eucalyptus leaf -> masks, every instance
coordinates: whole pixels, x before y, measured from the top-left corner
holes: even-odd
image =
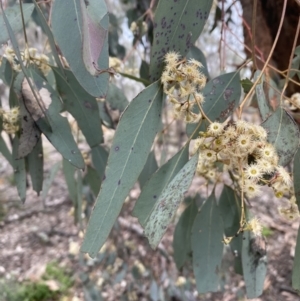
[[[158,166],[155,158],[155,154],[152,150],[149,154],[147,161],[140,175],[138,180],[140,184],[141,188],[143,188],[145,184],[156,170],[157,170]]]
[[[57,174],[61,167],[61,162],[56,162],[51,168],[49,172],[49,176],[47,176],[44,180],[43,184],[43,188],[41,196],[41,197],[44,201],[46,197],[53,182]]]
[[[66,182],[68,188],[69,196],[72,201],[73,205],[76,210],[77,207],[77,185],[75,177],[76,168],[71,164],[70,164],[68,160],[64,159],[63,158],[62,164],[63,162],[63,171]]]
[[[193,224],[198,211],[198,207],[194,199],[186,209],[185,209],[180,218],[176,226],[174,233],[173,240],[174,260],[178,269],[182,268],[187,259],[192,255],[191,240],[191,233]]]
[[[16,33],[22,29],[23,27],[21,14],[20,5],[18,4],[13,5],[15,6],[7,7],[5,10],[5,14],[8,20],[10,25],[13,32]],[[9,38],[10,40],[10,36],[6,30],[5,31],[6,23],[3,15],[4,14],[0,15],[0,44],[6,43]],[[23,10],[23,15],[25,24],[29,21],[31,16],[34,9],[34,5],[30,3],[24,4],[22,2]]]
[[[90,166],[87,166],[87,170],[86,174],[84,178],[84,182],[89,185],[92,191],[95,196],[98,195],[100,189],[101,179],[98,174],[96,170]]]
[[[92,154],[92,159],[93,165],[96,170],[98,175],[101,180],[103,179],[104,173],[108,158],[108,153],[102,146],[98,145],[98,146],[92,148],[91,152]]]
[[[145,236],[147,237],[152,248],[156,248],[163,236],[167,229],[167,228],[176,212],[180,203],[183,199],[184,194],[190,186],[193,179],[197,164],[198,160],[198,153],[196,153],[184,166],[168,185],[162,192],[150,215],[146,221],[145,230]]]
[[[294,188],[296,200],[297,205],[299,210],[300,210],[300,149],[299,147],[295,155],[293,165],[293,174]]]
[[[95,98],[89,94],[82,88],[72,72],[68,70],[64,70],[65,78],[57,67],[53,67],[52,69],[54,72],[55,77],[58,91],[61,96],[64,103],[64,107],[67,111],[71,113],[76,120],[80,128],[88,143],[91,148],[101,143],[103,139],[103,135],[101,125],[101,121],[97,102]]]
[[[205,101],[202,106],[205,113],[211,121],[215,121],[222,122],[226,120],[234,111],[237,107],[240,101],[241,93],[240,77],[238,72],[233,72],[231,73],[223,74],[209,81],[203,89],[202,94],[204,95]],[[199,124],[187,124],[187,133],[190,137],[198,125]],[[195,108],[195,112],[199,112],[199,108]],[[199,137],[196,134],[193,138]]]
[[[205,76],[208,80],[210,77],[208,72],[208,68],[206,59],[204,53],[197,47],[193,45],[192,45],[188,52],[186,56],[188,58],[186,59],[191,59],[191,58],[196,60],[200,62],[200,63],[204,66],[200,68],[200,70]]]
[[[0,137],[0,151],[1,153],[10,164],[13,168],[14,164],[14,162],[12,158],[12,155],[7,146],[6,143],[3,138],[1,134]]]
[[[137,217],[139,222],[143,226],[145,226],[146,221],[150,214],[153,208],[157,202],[162,192],[169,184],[178,173],[188,161],[188,145],[187,145],[181,150],[166,163],[157,170],[151,177],[143,187],[142,191],[135,205],[133,212],[132,211],[133,216]]]
[[[267,261],[265,250],[261,248],[258,242],[261,238],[252,236],[251,232],[245,231],[243,234],[242,259],[243,271],[246,287],[246,291],[248,299],[256,298],[261,295],[263,291],[264,283],[265,278],[267,269],[266,265]]]
[[[87,69],[83,56],[86,57],[83,53],[84,41],[90,37],[84,36],[85,32],[83,28],[84,23],[83,20],[87,18],[93,20],[92,22],[96,27],[98,26],[108,30],[109,21],[107,13],[107,9],[104,0],[90,0],[85,2],[85,6],[80,4],[83,2],[80,0],[75,0],[73,1],[55,1],[52,7],[52,23],[53,34],[56,41],[65,58],[66,58],[74,75],[82,87],[90,94],[95,97],[104,97],[106,94],[108,84],[109,74],[106,72],[100,73],[94,76]],[[98,59],[94,62],[98,69],[102,71],[108,68],[108,37],[106,36],[105,41]]]
[[[13,153],[12,155],[14,160],[13,161],[14,177],[16,184],[19,196],[22,202],[24,203],[26,198],[26,177],[25,160],[23,159],[16,159],[18,150],[19,140],[18,136],[16,135],[13,140]]]
[[[5,85],[10,86],[13,76],[13,70],[10,63],[7,59],[6,57],[2,57],[0,67],[0,79],[2,79]]]
[[[223,226],[220,217],[219,208],[213,192],[203,205],[195,218],[192,230],[191,242],[193,257],[193,268],[196,281],[197,289],[199,293],[215,292],[219,289],[220,281],[220,275],[223,247],[222,238],[223,240]]]
[[[43,162],[44,164],[43,157],[43,152],[42,139],[39,139],[32,151],[27,157],[28,166],[28,170],[31,178],[33,190],[37,192],[38,196],[42,190],[43,186]],[[19,148],[18,151],[19,153]]]
[[[178,1],[172,1],[162,0],[159,1],[154,15],[153,34],[154,37],[151,49],[150,70],[150,79],[155,80],[159,79],[163,68],[163,60],[166,53],[172,51],[179,52],[184,57],[188,52],[193,43],[197,40],[208,18],[213,1],[212,0],[200,1],[196,0]]]
[[[112,83],[110,83],[106,97],[106,102],[111,106],[109,107],[113,110],[118,110],[121,112],[123,112],[129,103],[123,91],[114,84]]]
[[[82,252],[88,252],[93,258],[97,253],[106,240],[113,225],[122,207],[123,203],[131,188],[136,181],[146,162],[151,146],[160,126],[161,112],[163,97],[162,91],[159,81],[145,88],[130,104],[124,112],[121,118],[117,129],[114,138],[109,156],[104,178],[94,209],[90,218],[83,244],[81,248]]]
[[[279,157],[279,164],[284,166],[288,164],[293,158],[299,146],[299,130],[298,126],[293,119],[285,110],[280,107],[278,107],[276,111],[261,125],[267,130],[268,134],[267,140],[276,148],[277,153]]]

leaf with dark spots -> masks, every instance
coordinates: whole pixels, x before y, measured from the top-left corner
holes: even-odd
[[[179,205],[183,198],[184,194],[190,186],[194,175],[198,160],[198,152],[185,165],[167,186],[162,192],[162,193],[156,204],[155,204],[151,213],[146,221],[145,230],[145,236],[147,237],[152,248],[156,248],[157,247],[173,217]],[[154,232],[153,237],[149,235]]]
[[[238,72],[233,72],[218,76],[207,83],[202,92],[204,96],[205,100],[204,104],[202,106],[203,110],[210,120],[214,121],[223,122],[232,114],[237,107],[239,103],[241,95],[240,77]],[[199,124],[187,124],[187,134],[190,136],[194,131]],[[199,108],[195,107],[195,112],[199,112]],[[193,138],[198,137],[198,133],[196,133]]]
[[[159,1],[158,5],[155,12],[154,21],[154,31],[153,33],[154,37],[151,51],[150,70],[150,80],[156,80],[160,77],[163,67],[163,59],[165,54],[170,51],[174,51],[178,52],[183,56],[185,56],[194,42],[196,41],[200,34],[208,17],[208,15],[212,5],[212,0],[205,1],[192,0],[180,1],[176,2],[168,1]]]
[[[293,119],[285,110],[280,107],[265,121],[261,124],[267,131],[268,135],[267,140],[275,146],[279,158],[279,164],[284,166],[288,164],[293,158],[299,146],[299,129],[297,125]]]

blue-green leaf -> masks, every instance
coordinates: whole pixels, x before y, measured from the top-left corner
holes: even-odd
[[[42,190],[43,184],[43,154],[42,139],[39,139],[32,151],[27,157],[28,167],[29,173],[31,178],[33,189],[39,195]],[[19,152],[19,147],[18,150]]]
[[[0,151],[1,153],[10,164],[13,168],[14,164],[13,159],[12,160],[12,155],[7,146],[4,140],[1,135],[0,133]]]
[[[52,184],[58,172],[61,167],[61,162],[57,162],[51,167],[50,171],[49,176],[47,176],[44,180],[43,184],[43,188],[41,196],[41,197],[44,201]]]
[[[186,55],[192,45],[197,39],[202,31],[209,14],[213,1],[211,0],[201,1],[197,0],[177,1],[160,0],[155,11],[153,36],[154,36],[151,52],[150,71],[150,79],[155,80],[159,79],[163,66],[163,58],[166,53],[170,51],[174,51],[179,52],[182,56]]]
[[[16,33],[22,29],[23,28],[22,21],[21,13],[19,4],[15,4],[15,5],[6,9],[5,10],[5,14],[10,24],[11,28],[14,33]],[[6,23],[4,18],[3,15],[0,15],[0,44],[2,44],[6,42],[10,37],[8,33],[5,29],[5,25]],[[22,4],[23,8],[23,13],[25,25],[28,22],[34,9],[34,5],[29,3],[27,4]]]
[[[276,149],[277,153],[279,157],[279,164],[284,166],[288,164],[293,158],[298,148],[299,144],[299,130],[298,126],[290,115],[283,109],[280,106],[266,121],[261,124],[267,130],[268,134],[267,138],[269,142],[273,144]]]
[[[295,155],[293,165],[293,174],[294,188],[296,200],[299,210],[300,210],[300,149],[299,147]]]
[[[145,184],[150,178],[155,171],[157,170],[158,166],[155,158],[155,154],[152,150],[149,154],[147,161],[138,179],[139,183],[141,188],[143,188]]]
[[[98,145],[98,146],[92,148],[91,152],[92,154],[92,159],[93,165],[97,172],[97,173],[101,180],[103,179],[104,173],[108,158],[108,153],[102,146]]]
[[[152,248],[156,248],[157,247],[173,217],[177,210],[179,205],[183,198],[184,194],[190,186],[195,172],[198,160],[198,153],[196,153],[184,166],[174,178],[162,192],[149,217],[146,221],[145,230],[145,236],[147,237]]]
[[[219,208],[217,205],[216,199],[213,192],[203,205],[195,218],[192,230],[191,242],[193,257],[193,268],[196,281],[197,289],[199,293],[204,293],[217,291],[219,287],[221,265],[223,249],[223,245],[222,241],[223,237],[223,227],[219,212]]]
[[[70,164],[68,160],[64,159],[63,160],[63,171],[66,182],[68,188],[69,196],[73,203],[74,208],[76,209],[77,207],[77,185],[75,177],[76,168],[71,164]]]
[[[123,112],[129,103],[123,91],[114,84],[110,82],[106,97],[106,102],[109,103],[111,109],[114,110],[118,110],[121,112]]]
[[[63,76],[58,68],[54,67],[53,69],[57,85],[57,89],[61,96],[64,103],[64,107],[67,111],[71,113],[76,120],[80,128],[88,143],[91,148],[101,143],[103,139],[103,135],[101,125],[101,121],[99,113],[98,105],[96,99],[85,91],[75,77],[72,72],[68,70],[64,70],[65,76]]]
[[[136,181],[145,164],[154,139],[159,129],[161,121],[161,112],[163,96],[160,84],[156,82],[146,88],[134,99],[123,113],[116,131],[109,156],[104,178],[97,200],[88,225],[84,241],[81,250],[90,254],[90,256],[94,257],[106,240],[113,225],[122,207],[123,203],[131,188]]]
[[[13,144],[13,155],[14,161],[13,159],[14,176],[19,196],[22,202],[24,203],[26,198],[26,177],[25,160],[23,159],[15,159],[17,158],[18,148],[19,143],[17,135],[14,137]]]
[[[292,276],[292,286],[296,291],[300,292],[300,226],[298,230],[297,241],[295,251],[293,267]]]
[[[105,72],[94,76],[86,68],[83,58],[83,44],[85,39],[84,35],[83,20],[85,18],[91,18],[95,24],[102,27],[107,31],[109,23],[106,6],[104,0],[89,0],[87,6],[81,6],[81,0],[75,0],[70,2],[66,1],[55,1],[52,8],[52,26],[54,37],[74,74],[80,84],[88,93],[95,97],[104,97],[106,94],[108,84],[109,74]],[[108,39],[107,35],[100,55],[97,61],[94,62],[98,69],[102,71],[108,68]]]
[[[174,233],[173,240],[174,260],[178,269],[182,267],[188,258],[192,255],[191,242],[191,234],[193,223],[198,211],[198,207],[195,200],[194,199],[182,214],[176,226]]]
[[[243,233],[242,258],[243,274],[245,279],[246,289],[247,296],[249,299],[256,298],[262,294],[263,290],[267,267],[266,266],[267,259],[266,256],[265,249],[260,247],[259,240],[264,239],[260,237],[251,237],[251,232],[246,231]]]
[[[202,92],[205,98],[205,101],[202,107],[205,113],[211,121],[215,121],[222,122],[226,120],[234,111],[238,105],[240,100],[241,92],[240,77],[238,72],[233,72],[231,73],[223,74],[209,81],[206,85]],[[187,124],[187,133],[190,137],[198,125],[196,124]],[[198,108],[194,109],[198,112],[199,110]]]
[[[22,92],[26,107],[35,121],[37,126],[44,134],[51,143],[62,155],[68,161],[79,169],[83,169],[85,165],[81,154],[71,132],[70,126],[68,120],[60,115],[60,112],[62,108],[62,103],[56,91],[33,69],[29,68],[28,70],[35,88],[36,94],[40,96],[41,102],[43,102],[45,106],[45,110],[42,112],[35,102],[35,99],[32,99],[24,94],[24,84]],[[49,122],[51,129],[48,125]]]
[[[264,83],[265,77],[263,74],[262,76],[259,83],[255,86],[256,96],[257,100],[260,114],[263,121],[267,119],[272,113],[273,111],[270,106],[266,98],[264,88]],[[259,76],[261,72],[260,70],[257,70],[254,75],[254,79],[252,80],[256,81]]]
[[[0,79],[2,79],[5,85],[10,86],[13,76],[13,71],[10,62],[4,57],[3,56],[1,61],[0,68]]]
[[[188,161],[188,145],[187,145],[167,162],[156,171],[145,185],[135,205],[133,212],[132,211],[133,216],[137,217],[141,225],[145,226],[146,221],[150,214],[154,206],[157,202],[162,192],[168,185],[183,167]]]
[[[203,67],[200,68],[200,70],[206,77],[208,80],[210,77],[208,71],[207,61],[206,60],[205,56],[201,50],[197,47],[193,45],[192,45],[188,52],[186,56],[188,60],[189,59],[192,58],[202,63]]]
[[[87,166],[87,172],[84,178],[84,182],[89,185],[91,189],[95,196],[98,195],[100,189],[101,179],[98,174],[96,170],[90,166]]]

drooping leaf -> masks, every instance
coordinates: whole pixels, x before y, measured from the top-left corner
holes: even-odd
[[[2,57],[2,58],[0,66],[0,79],[2,79],[5,85],[10,86],[13,76],[13,70],[10,63],[9,62],[6,58],[7,57]]]
[[[68,70],[64,70],[66,78],[62,75],[57,67],[53,67],[54,74],[56,79],[57,89],[63,100],[65,109],[72,114],[72,115],[76,120],[80,128],[88,143],[91,148],[101,143],[103,139],[103,135],[101,125],[101,121],[99,113],[98,106],[96,99],[85,91],[75,77],[72,72]]]
[[[196,153],[184,166],[168,185],[162,192],[150,215],[146,221],[145,230],[145,236],[147,237],[152,248],[156,248],[157,247],[173,217],[179,205],[183,198],[184,194],[190,186],[195,172],[198,160],[198,153]]]
[[[113,129],[115,128],[115,126],[111,117],[108,111],[108,109],[104,100],[105,99],[102,99],[97,101],[98,104],[99,114],[99,115],[101,119],[103,124],[107,127]]]
[[[235,269],[237,273],[242,274],[242,263],[241,259],[242,243],[242,235],[235,236],[240,228],[241,206],[241,202],[236,194],[233,189],[225,185],[219,200],[219,207],[220,215],[223,221],[224,227],[224,234],[228,237],[234,237],[231,241],[230,244],[231,249],[234,255]]]
[[[238,72],[233,72],[231,73],[223,74],[209,81],[206,85],[202,92],[205,98],[205,102],[202,106],[205,113],[211,121],[216,121],[221,122],[225,121],[227,117],[231,115],[239,104],[241,94],[240,77]],[[194,131],[198,124],[187,124],[187,133],[190,137]],[[199,112],[199,108],[195,108],[195,111]]]
[[[205,56],[201,50],[197,47],[193,45],[192,45],[188,52],[186,56],[188,60],[192,58],[202,63],[203,67],[200,68],[200,70],[205,76],[208,80],[210,77],[208,72],[208,68]]]
[[[182,56],[186,55],[192,45],[197,39],[202,31],[209,14],[213,1],[209,0],[205,1],[192,0],[182,1],[170,1],[163,0],[159,1],[155,12],[154,21],[154,28],[153,33],[154,37],[151,50],[150,71],[150,80],[157,80],[161,74],[163,66],[163,59],[165,54],[170,51],[174,51],[179,52]]]
[[[44,32],[46,33],[50,47],[51,47],[51,51],[57,65],[60,71],[60,73],[64,75],[64,69],[63,67],[60,59],[58,53],[55,43],[54,39],[53,34],[47,22],[43,13],[37,3],[36,0],[33,0],[33,2],[35,6],[35,10],[37,13],[38,18],[41,26]]]
[[[81,0],[75,0],[70,2],[64,1],[55,1],[52,8],[52,26],[54,37],[65,58],[66,58],[76,78],[82,87],[90,94],[95,97],[105,97],[108,84],[109,74],[106,72],[93,76],[86,68],[83,58],[83,45],[85,38],[83,28],[83,16],[93,19],[93,24],[100,26],[107,30],[109,23],[106,6],[104,0],[90,0],[86,2],[87,8],[81,6]],[[108,41],[106,36],[103,48],[102,47],[101,53],[95,65],[102,71],[108,68]]]
[[[95,196],[98,195],[100,189],[101,179],[98,174],[96,170],[90,166],[87,166],[87,172],[84,178],[84,182],[89,185]]]
[[[257,237],[251,237],[251,233],[248,231],[243,232],[242,255],[242,259],[243,273],[246,286],[246,291],[248,299],[256,298],[262,294],[263,290],[266,273],[267,268],[266,267],[267,258],[266,257],[265,249],[262,249],[258,241],[263,238]]]
[[[257,84],[255,88],[257,101],[260,114],[263,121],[267,119],[272,113],[273,111],[270,106],[268,101],[265,95],[264,87],[264,83],[265,77],[263,74],[262,76],[259,83]],[[262,71],[257,70],[254,75],[254,81],[256,81],[259,76],[261,72]]]
[[[81,7],[80,6],[82,17],[82,45],[83,51],[82,53],[83,57],[83,61],[87,70],[88,70],[90,74],[94,76],[97,74],[97,70],[99,70],[98,59],[100,55],[103,50],[105,42],[107,41],[108,29],[101,26],[100,22],[104,17],[107,13],[107,9],[104,1],[98,1],[98,3],[104,7],[100,10],[102,14],[98,17],[97,13],[90,9],[88,10],[90,3],[88,2],[80,1]],[[95,5],[96,1],[93,2],[92,5]]]
[[[76,212],[77,204],[77,185],[75,177],[76,168],[71,164],[70,164],[68,160],[64,159],[63,158],[62,164],[63,162],[63,171],[66,182],[68,188],[69,196],[72,201],[74,207]],[[77,215],[75,211],[75,216]]]
[[[108,161],[103,182],[93,211],[88,226],[84,241],[81,250],[90,254],[93,258],[104,243],[122,207],[123,202],[131,188],[136,181],[146,162],[151,146],[160,126],[162,101],[163,99],[162,90],[158,81],[144,89],[130,104],[124,112],[121,118],[115,134]]]
[[[158,167],[155,157],[154,151],[151,151],[149,154],[147,161],[140,175],[138,180],[140,184],[141,188],[143,188],[145,184],[150,178],[155,171],[156,171]]]
[[[13,144],[13,152],[12,157],[13,155],[13,161],[14,177],[16,184],[19,196],[22,202],[24,203],[26,198],[26,177],[25,160],[23,159],[16,159],[17,157],[18,147],[19,143],[17,135],[14,137]]]
[[[197,289],[199,293],[215,292],[219,289],[220,273],[223,249],[223,245],[222,241],[223,237],[223,227],[222,222],[220,219],[219,208],[217,205],[216,199],[213,192],[203,205],[195,218],[192,230],[191,242],[193,257],[193,269],[196,280]]]
[[[93,147],[91,151],[92,153],[92,159],[93,165],[97,172],[97,173],[101,180],[103,179],[104,173],[108,158],[108,153],[103,147],[99,145],[100,146]]]
[[[294,53],[295,56],[292,61],[291,66],[288,76],[291,78],[293,78],[297,73],[299,80],[300,78],[300,46],[297,46]]]
[[[110,83],[106,97],[106,102],[111,106],[109,107],[113,110],[118,110],[121,112],[123,112],[129,103],[123,91],[114,84],[112,83]]]
[[[251,89],[253,85],[253,82],[248,78],[244,78],[246,79],[241,80],[241,84],[244,92],[245,93],[247,94]]]
[[[5,9],[5,14],[10,24],[11,28],[14,33],[16,33],[22,29],[23,28],[22,21],[21,13],[19,4],[15,4],[14,6],[9,7]],[[4,14],[0,15],[0,44],[2,44],[6,42],[10,37],[6,29],[5,30],[6,24],[5,20],[3,16],[3,15]],[[28,22],[31,16],[34,9],[34,5],[29,3],[27,4],[22,4],[23,8],[23,13],[25,25]]]
[[[38,127],[57,150],[57,151],[61,153],[63,157],[79,169],[84,169],[84,161],[71,132],[70,126],[67,119],[61,116],[60,112],[62,108],[62,104],[56,91],[33,69],[29,67],[30,79],[34,85],[36,94],[40,96],[40,100],[44,106],[44,110],[41,110],[37,105],[32,95],[32,92],[28,87],[25,95],[24,80],[22,85],[22,93],[25,106],[35,121]],[[49,128],[48,123],[49,123],[51,128]]]
[[[57,174],[61,167],[61,162],[58,162],[54,164],[50,170],[49,176],[45,177],[43,184],[43,188],[41,196],[41,197],[44,201],[52,184]]]
[[[300,232],[299,227],[298,232],[296,246],[295,251],[293,267],[292,276],[292,286],[295,290],[299,292],[300,290]]]
[[[297,205],[300,211],[300,149],[299,147],[295,155],[293,165],[293,174],[294,188],[296,200]]]
[[[142,60],[139,72],[141,78],[148,80],[149,80],[149,65],[146,61]]]
[[[188,161],[188,146],[186,146],[180,151],[166,163],[162,166],[156,171],[145,185],[135,205],[133,212],[132,211],[133,216],[137,217],[141,225],[145,227],[146,220],[150,215],[154,206],[157,202],[162,192],[179,172]]]
[[[265,121],[261,125],[267,130],[268,134],[267,138],[269,142],[273,144],[276,149],[277,153],[279,157],[279,164],[284,166],[288,164],[293,158],[298,148],[299,144],[299,129],[297,125],[293,119],[285,110],[280,107],[278,107],[276,111]]]
[[[188,258],[188,257],[192,255],[191,242],[191,234],[193,223],[198,211],[198,207],[194,199],[191,203],[182,214],[176,226],[174,233],[173,240],[174,260],[178,269],[182,267]]]
[[[42,190],[43,184],[43,154],[42,139],[39,139],[32,151],[27,157],[28,167],[29,173],[31,178],[33,190],[37,192],[38,196]],[[18,151],[19,153],[19,149],[18,147]]]
[[[14,82],[14,86],[13,86],[15,93],[18,98],[18,102],[20,109],[21,128],[19,141],[18,152],[18,159],[23,158],[30,154],[36,145],[40,138],[41,133],[31,115],[27,110],[24,104],[24,100],[22,94],[22,82],[24,79],[24,75],[21,73],[19,73],[16,78]]]
[[[9,150],[1,134],[0,135],[0,151],[1,153],[10,164],[13,168],[14,164],[11,152]]]

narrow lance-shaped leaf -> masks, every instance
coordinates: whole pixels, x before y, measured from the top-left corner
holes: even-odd
[[[300,231],[300,227],[299,226],[298,232],[296,245],[294,259],[292,275],[292,287],[299,292],[300,292]]]
[[[14,137],[13,144],[13,160],[14,176],[19,196],[22,202],[24,203],[26,198],[26,177],[25,160],[23,159],[19,159],[17,160],[18,145],[19,143],[17,135]]]
[[[141,225],[144,226],[148,217],[149,217],[155,204],[157,203],[162,192],[179,172],[188,161],[188,145],[187,145],[181,150],[173,157],[156,171],[145,185],[135,205],[133,212],[132,211],[133,216],[137,217]]]
[[[150,244],[153,249],[157,247],[173,217],[177,210],[179,205],[183,198],[184,194],[190,186],[194,175],[198,160],[198,152],[185,165],[163,191],[146,222],[145,230],[145,234],[148,239]]]
[[[223,227],[222,222],[220,219],[219,209],[213,192],[201,208],[196,217],[193,224],[191,240],[193,257],[193,269],[196,280],[197,289],[199,293],[204,293],[217,291],[219,289],[220,273],[223,249],[223,245],[222,241],[223,237]]]
[[[0,151],[1,153],[10,164],[13,168],[14,161],[13,163],[12,155],[9,150],[6,144],[6,143],[0,133]]]
[[[64,107],[67,111],[71,113],[76,120],[80,128],[88,143],[91,148],[101,143],[103,139],[103,135],[101,125],[101,121],[99,113],[98,105],[96,99],[85,91],[75,77],[72,72],[68,70],[64,70],[65,78],[57,67],[53,67],[54,74],[56,79],[57,89],[61,96],[64,103]]]
[[[92,159],[93,165],[95,168],[101,180],[103,179],[104,173],[108,158],[108,153],[102,146],[98,145],[97,147],[93,147],[91,151],[92,155]]]
[[[299,144],[299,129],[297,125],[291,116],[283,109],[280,106],[266,121],[261,124],[267,130],[268,134],[267,138],[269,142],[273,144],[276,149],[277,153],[279,157],[279,164],[284,166],[288,164],[293,158],[298,148]]]
[[[6,57],[2,57],[0,67],[0,79],[2,79],[5,85],[10,86],[13,76],[13,70],[10,63],[7,59]]]
[[[192,255],[191,242],[191,232],[194,221],[198,211],[198,207],[195,200],[192,200],[191,204],[188,206],[182,214],[176,226],[174,233],[173,240],[174,260],[178,269],[182,267],[186,261],[188,257]]]
[[[14,6],[6,8],[5,10],[5,14],[10,24],[11,28],[14,33],[16,33],[22,29],[23,27],[21,13],[19,4],[15,4]],[[5,24],[6,26],[5,20],[3,15],[0,15],[0,44],[2,44],[6,42],[10,37],[8,33],[5,29]],[[34,5],[27,3],[29,4],[24,3],[26,4],[22,4],[23,8],[23,15],[25,23],[26,24],[29,20],[31,16],[34,9]]]
[[[138,180],[139,180],[140,187],[142,188],[156,170],[157,170],[158,166],[155,158],[155,154],[152,150],[149,154],[147,161],[140,175]]]
[[[49,176],[45,178],[43,184],[43,188],[41,196],[41,197],[44,201],[52,184],[58,172],[61,167],[61,162],[58,162],[54,164],[50,170],[50,172]]]
[[[202,106],[203,110],[210,120],[215,121],[222,122],[226,120],[234,111],[238,105],[240,100],[241,92],[240,77],[238,72],[233,72],[231,73],[223,74],[209,81],[203,89],[202,94],[204,95],[205,101]],[[196,124],[187,124],[187,133],[190,137],[198,125]],[[195,112],[199,112],[199,108],[195,107]],[[195,134],[195,139],[197,136]]]
[[[295,155],[293,165],[293,174],[294,188],[296,200],[299,210],[300,210],[300,149],[299,147]]]
[[[83,57],[84,30],[83,29],[83,18],[92,18],[93,22],[107,30],[109,25],[109,21],[107,13],[107,9],[104,0],[90,0],[84,3],[88,6],[86,8],[81,6],[82,0],[75,0],[73,1],[55,1],[52,8],[52,26],[54,37],[60,49],[70,65],[70,67],[81,86],[89,93],[95,97],[104,97],[108,86],[109,74],[106,72],[93,76],[87,69]],[[99,57],[95,63],[99,70],[103,71],[108,68],[108,39],[107,35]]]
[[[248,299],[256,298],[262,294],[263,290],[267,267],[266,266],[267,259],[266,256],[266,252],[264,248],[262,248],[259,242],[262,238],[258,237],[254,237],[248,230],[243,233],[242,259],[243,273],[246,286],[246,291]]]
[[[39,140],[33,149],[31,153],[27,156],[28,168],[32,183],[33,190],[37,192],[38,196],[42,190],[43,184],[43,154],[42,139],[39,139]]]
[[[129,103],[123,91],[114,84],[110,82],[106,97],[106,102],[109,103],[111,109],[114,110],[118,110],[121,112],[123,112]]]
[[[267,119],[272,113],[272,109],[271,109],[269,104],[266,98],[264,88],[264,83],[265,77],[263,74],[262,76],[259,83],[255,86],[256,96],[257,100],[260,114],[263,121]],[[256,81],[259,76],[261,72],[260,70],[257,70],[254,75],[254,81]]]
[[[177,1],[172,1],[160,0],[155,11],[154,22],[154,28],[153,33],[154,37],[151,50],[150,73],[150,80],[157,80],[161,74],[163,66],[163,59],[165,54],[170,51],[174,51],[179,52],[182,56],[186,55],[192,45],[198,38],[204,26],[209,14],[212,4],[212,0],[201,1],[197,0]]]
[[[109,156],[104,178],[97,200],[88,225],[84,241],[81,250],[90,254],[90,256],[94,257],[106,240],[113,225],[122,207],[123,203],[131,188],[136,181],[146,162],[151,146],[160,126],[162,101],[163,96],[161,87],[159,82],[156,82],[146,88],[134,99],[123,113],[116,131]]]

